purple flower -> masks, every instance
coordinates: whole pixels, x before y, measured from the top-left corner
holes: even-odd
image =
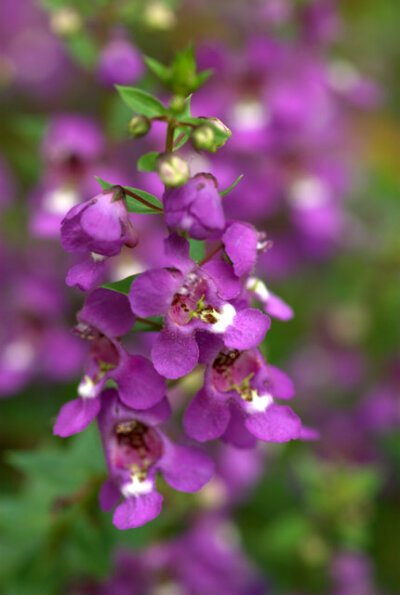
[[[107,86],[112,87],[116,84],[124,85],[128,85],[133,83],[141,77],[144,69],[142,60],[139,52],[132,44],[122,39],[115,39],[108,43],[101,53],[98,68],[98,75],[101,82]]]
[[[100,393],[108,379],[115,380],[119,388],[121,400],[128,406],[138,409],[145,409],[153,406],[164,397],[166,390],[165,380],[155,371],[150,361],[141,356],[128,354],[117,338],[128,332],[134,324],[135,319],[131,312],[126,295],[99,288],[89,295],[83,308],[78,315],[79,323],[75,330],[83,337],[90,340],[91,344],[90,354],[84,377],[78,387],[78,398],[65,404],[59,412],[53,433],[64,437],[82,431],[91,423],[100,410]]]
[[[122,495],[123,499],[114,512],[113,522],[118,529],[128,529],[141,526],[158,516],[161,510],[163,497],[156,491],[155,484],[156,471],[160,471],[168,484],[176,490],[187,492],[195,492],[202,488],[211,478],[214,472],[213,462],[199,449],[172,444],[157,426],[169,417],[171,411],[168,402],[165,398],[152,408],[145,411],[136,411],[127,407],[119,400],[117,390],[109,389],[102,394],[102,405],[98,420],[110,476],[102,488],[100,494],[100,504],[103,510],[109,511],[117,505]]]
[[[225,219],[221,197],[218,191],[216,179],[210,174],[201,174],[191,177],[185,185],[175,188],[169,188],[164,192],[163,199],[166,224],[174,230],[187,232],[194,239],[203,240],[212,237],[218,232],[222,232],[225,226]]]
[[[138,241],[137,235],[132,226],[126,206],[122,187],[116,186],[72,208],[61,222],[61,240],[63,248],[68,252],[77,253],[91,253],[69,271],[67,278],[67,285],[75,285],[84,290],[90,289],[97,282],[103,271],[106,258],[119,254],[123,246],[135,247]]]
[[[178,378],[190,372],[199,361],[199,348],[196,338],[196,331],[204,331],[221,337],[226,347],[237,349],[248,349],[257,345],[262,341],[270,323],[269,318],[257,310],[247,307],[241,303],[242,309],[237,309],[230,301],[239,294],[240,284],[229,264],[221,261],[211,261],[200,267],[189,256],[189,245],[187,241],[173,233],[165,242],[165,251],[170,267],[147,271],[135,279],[131,287],[129,298],[133,312],[142,317],[164,315],[164,328],[158,335],[152,349],[152,360],[157,371],[168,378]]]
[[[286,321],[291,319],[294,315],[292,308],[279,297],[272,293],[260,279],[254,277],[250,277],[247,282],[246,289],[251,293],[263,304],[265,312],[272,317],[275,318]]]
[[[235,349],[222,349],[215,358],[212,364],[207,366],[204,386],[190,403],[184,415],[184,427],[189,436],[199,441],[206,441],[223,436],[224,440],[239,447],[253,446],[256,438],[263,441],[283,442],[300,437],[301,421],[289,407],[275,404],[274,397],[281,399],[290,399],[293,395],[293,386],[290,380],[282,371],[265,363],[261,354],[257,349],[242,351]]]

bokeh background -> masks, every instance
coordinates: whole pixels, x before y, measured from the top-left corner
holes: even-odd
[[[170,0],[92,0],[2,0],[0,4],[0,214],[0,293],[0,523],[1,579],[5,595],[68,593],[162,593],[166,561],[146,572],[160,576],[152,587],[137,587],[138,571],[125,578],[129,588],[111,582],[118,554],[124,548],[131,573],[140,556],[183,535],[199,510],[211,516],[203,529],[208,535],[230,512],[226,546],[237,548],[263,584],[261,592],[276,594],[328,593],[334,595],[396,594],[400,592],[400,364],[399,353],[400,89],[398,78],[400,63],[400,9],[397,0]],[[190,42],[194,42],[199,66],[215,70],[207,84],[193,97],[193,114],[218,116],[232,129],[233,137],[217,155],[211,157],[185,149],[192,171],[213,171],[224,189],[241,173],[245,175],[226,202],[230,217],[253,221],[274,244],[261,261],[259,275],[295,309],[294,320],[274,323],[263,347],[267,359],[289,372],[296,385],[295,409],[320,438],[243,454],[221,451],[219,477],[198,496],[167,494],[168,505],[160,518],[143,528],[120,534],[98,509],[96,492],[103,470],[103,457],[95,427],[76,438],[62,440],[52,437],[52,425],[60,405],[74,396],[86,349],[70,332],[83,295],[63,285],[70,259],[59,246],[59,223],[69,207],[97,193],[95,176],[161,193],[155,174],[136,172],[136,161],[141,153],[159,148],[160,136],[156,126],[144,141],[131,141],[126,128],[131,114],[112,88],[115,83],[136,84],[163,97],[165,92],[143,65],[141,52],[165,62]],[[239,562],[228,554],[222,569],[205,560],[200,573],[220,574],[220,588],[198,582],[198,591],[177,584],[169,593],[252,593],[250,586],[229,585],[228,576]],[[120,278],[139,264],[120,259],[109,278]],[[145,243],[134,256],[150,266],[152,248]],[[177,401],[194,391],[199,378],[194,375],[182,388]]]

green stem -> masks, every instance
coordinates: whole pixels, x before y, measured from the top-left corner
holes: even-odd
[[[173,150],[174,136],[175,124],[175,120],[173,119],[169,119],[168,122],[166,138],[166,143],[165,148],[166,152],[172,152]]]

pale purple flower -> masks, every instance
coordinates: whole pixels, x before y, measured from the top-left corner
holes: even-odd
[[[113,39],[102,50],[100,54],[98,68],[98,75],[100,82],[107,86],[112,87],[116,84],[123,85],[128,85],[132,84],[140,78],[144,71],[144,67],[140,53],[135,46],[123,39]]]
[[[240,283],[229,264],[221,261],[211,261],[200,267],[189,257],[189,243],[173,233],[165,242],[165,251],[169,264],[169,268],[154,269],[143,273],[133,281],[129,296],[130,303],[134,313],[142,317],[162,315],[164,319],[164,327],[157,337],[152,349],[152,360],[157,371],[168,378],[177,378],[190,372],[199,361],[199,349],[196,338],[197,331],[203,331],[220,336],[227,348],[246,349],[256,346],[262,341],[270,323],[269,318],[260,312],[241,303],[241,309],[237,309],[230,301],[240,293]]]
[[[163,497],[156,491],[155,482],[157,471],[161,472],[166,482],[174,489],[185,492],[195,492],[202,488],[211,478],[214,472],[213,462],[201,451],[191,447],[172,444],[157,426],[169,417],[171,411],[168,402],[165,398],[153,407],[144,411],[133,410],[120,401],[116,390],[110,389],[102,393],[102,406],[98,419],[110,477],[103,486],[100,493],[100,504],[104,510],[109,511],[118,504],[113,516],[113,522],[118,529],[128,529],[142,526],[160,514]]]

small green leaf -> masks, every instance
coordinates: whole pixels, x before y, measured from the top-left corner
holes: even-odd
[[[150,172],[156,171],[156,164],[159,153],[157,152],[150,152],[143,155],[138,159],[137,164],[137,168],[139,171]]]
[[[182,147],[189,139],[191,135],[191,131],[187,133],[187,128],[185,127],[179,127],[175,129],[174,134],[174,143],[173,150],[175,151]],[[181,139],[178,141],[179,137]]]
[[[158,208],[153,209],[143,204],[135,199],[135,198],[128,195],[126,197],[127,210],[132,213],[141,214],[159,214],[163,208],[162,203],[153,195],[145,191],[136,188],[126,187],[125,188],[136,194],[145,200],[153,205]]]
[[[135,112],[146,116],[150,118],[167,115],[168,111],[157,98],[139,88],[116,85],[116,87],[123,101]]]
[[[144,61],[147,66],[159,79],[165,83],[167,83],[169,79],[170,75],[170,69],[155,59],[144,55]]]
[[[145,200],[156,208],[154,210],[149,206],[143,204],[133,197],[126,195],[125,199],[126,199],[127,210],[132,213],[141,214],[160,214],[160,211],[163,207],[162,203],[152,194],[140,189],[124,186],[122,187],[137,195]],[[115,185],[105,181],[99,177],[94,176],[104,191]]]
[[[127,295],[129,294],[130,288],[133,281],[139,274],[135,274],[127,277],[121,280],[104,284],[101,287],[120,293]]]
[[[205,254],[205,245],[204,241],[201,241],[193,239],[189,239],[190,249],[190,257],[197,262],[201,261],[204,258]]]
[[[134,326],[134,330],[138,332],[156,332],[160,330],[151,324],[152,322],[158,325],[163,326],[163,316],[155,316],[153,317],[149,317],[145,320],[137,320]],[[149,323],[146,323],[148,319]]]
[[[224,196],[231,192],[243,177],[243,174],[242,174],[237,177],[237,178],[230,187],[229,187],[225,190],[221,191],[219,195]]]

